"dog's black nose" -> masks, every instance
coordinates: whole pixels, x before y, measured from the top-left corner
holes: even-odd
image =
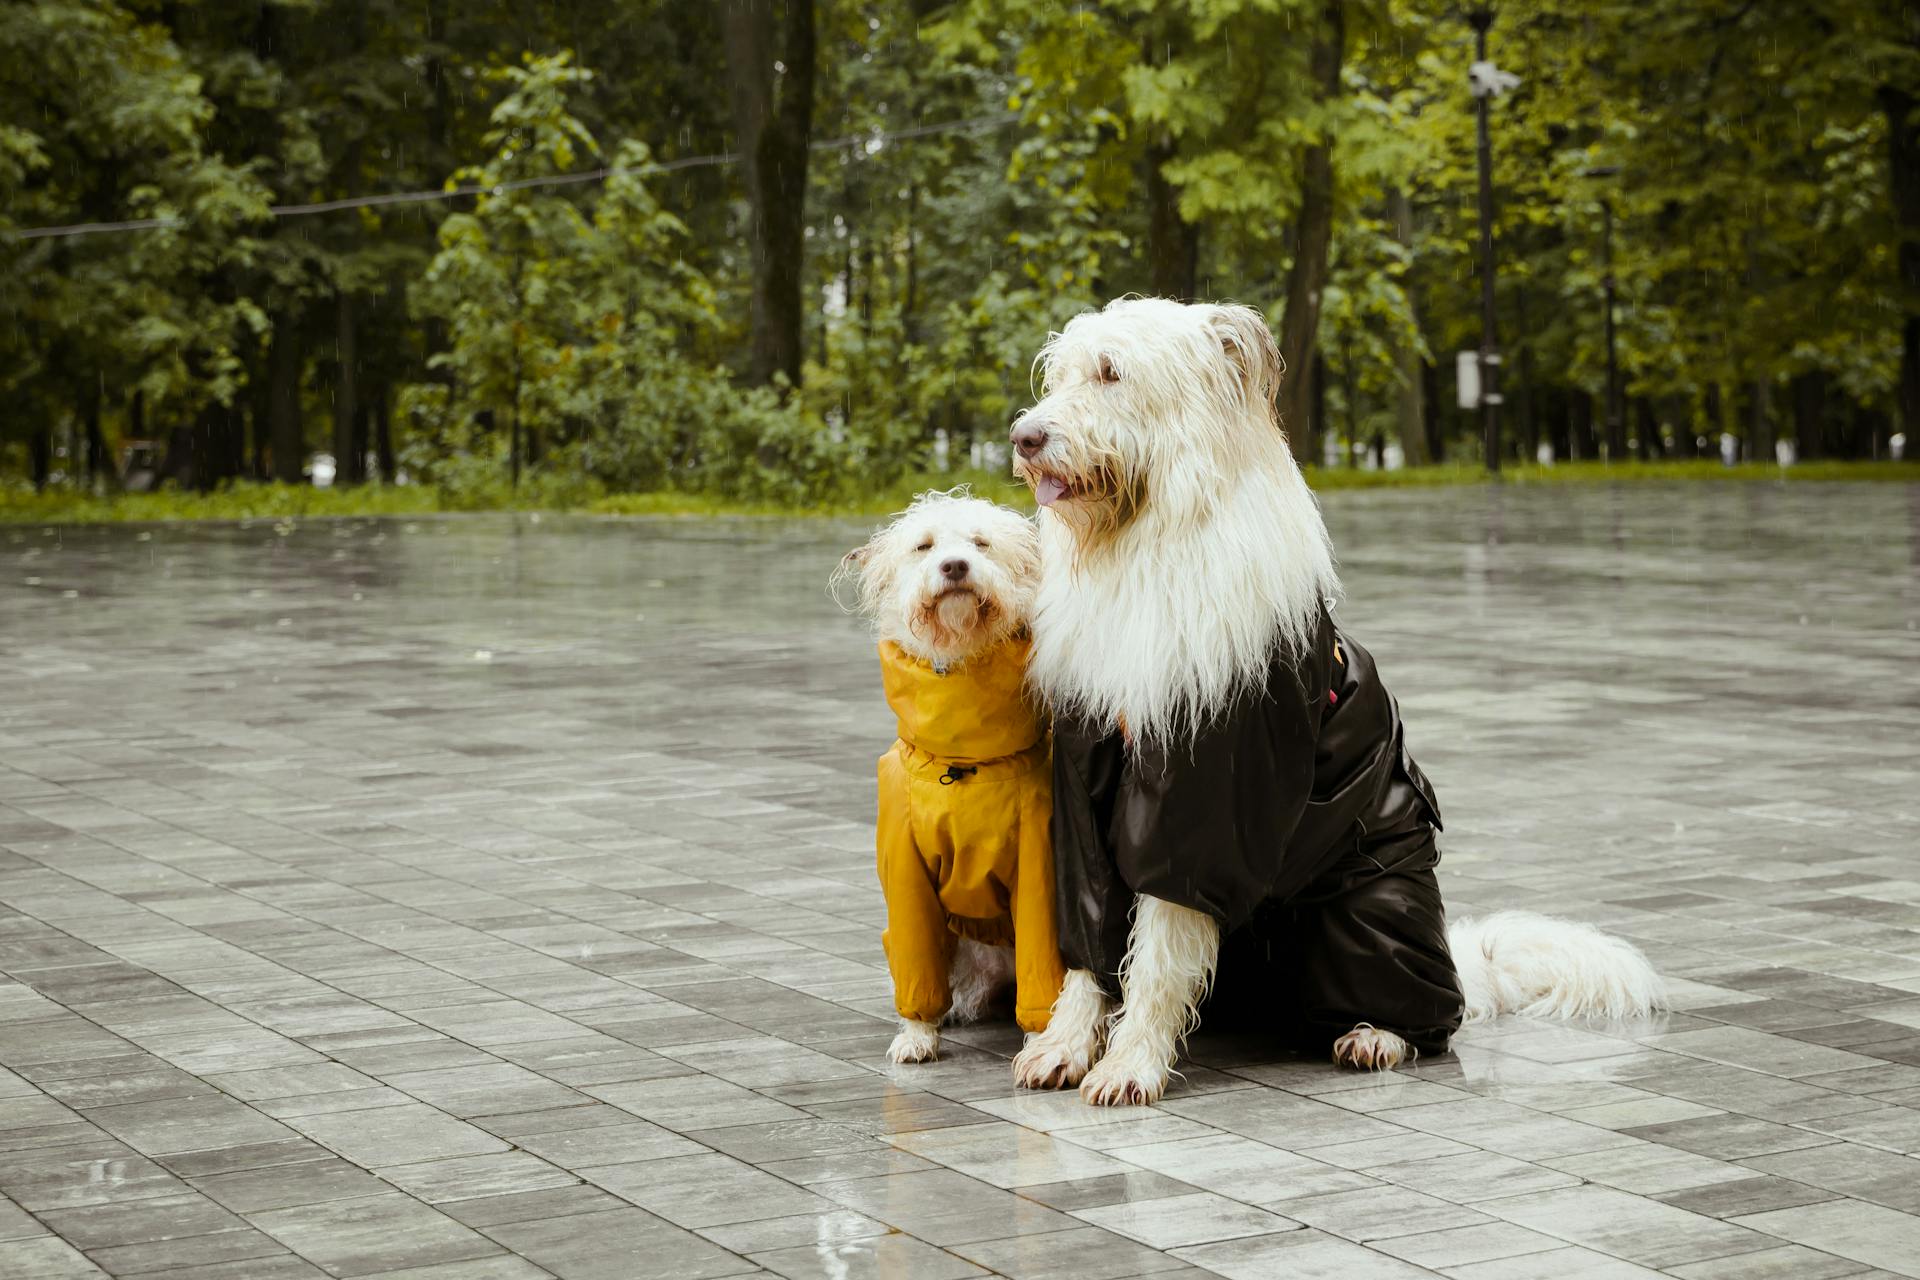
[[[960,582],[967,577],[969,570],[969,563],[964,559],[954,558],[943,561],[940,567],[941,574],[951,582]]]
[[[1032,458],[1046,447],[1049,438],[1047,431],[1037,423],[1023,420],[1014,426],[1011,433],[1011,441],[1018,453],[1024,458]]]

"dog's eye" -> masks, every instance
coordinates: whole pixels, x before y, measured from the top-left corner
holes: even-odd
[[[985,550],[989,549],[989,542],[984,536],[975,536],[972,541],[978,549]]]
[[[1120,380],[1120,373],[1109,356],[1103,354],[1099,359],[1098,372],[1098,380],[1103,383],[1115,383]]]
[[[926,552],[931,550],[933,546],[933,542],[930,538],[922,541],[916,549],[920,552]]]

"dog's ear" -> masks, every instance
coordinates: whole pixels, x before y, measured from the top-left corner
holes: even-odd
[[[1253,308],[1241,305],[1220,305],[1213,308],[1210,318],[1211,327],[1229,358],[1237,367],[1250,397],[1274,406],[1284,371],[1284,362],[1272,333],[1261,314]]]
[[[845,553],[829,578],[828,594],[846,612],[865,612],[870,604],[866,570],[874,550],[874,545],[871,541]],[[852,594],[851,604],[846,596],[849,589]]]

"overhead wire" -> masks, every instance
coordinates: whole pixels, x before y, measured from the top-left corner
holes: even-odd
[[[610,166],[545,177],[518,179],[496,184],[470,184],[426,190],[374,194],[311,203],[271,205],[267,213],[274,219],[310,216],[350,209],[417,204],[470,196],[496,195],[515,190],[564,186],[604,180],[617,176],[652,176],[689,169],[738,163],[743,157],[740,152],[718,152],[632,166]],[[1016,111],[814,141],[810,150],[825,151],[880,147],[893,142],[957,132],[981,132],[1009,125],[1021,117]],[[70,224],[9,230],[0,233],[12,240],[29,240],[165,229],[187,225],[190,219],[178,216]]]

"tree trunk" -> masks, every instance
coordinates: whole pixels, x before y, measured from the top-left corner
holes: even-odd
[[[1699,431],[1694,415],[1692,402],[1683,395],[1675,394],[1656,401],[1655,414],[1664,413],[1671,421],[1673,432],[1672,456],[1677,459],[1690,460],[1699,457]]]
[[[1771,384],[1765,380],[1756,380],[1749,384],[1748,405],[1747,454],[1749,461],[1773,464],[1777,461],[1775,428],[1771,414]]]
[[[1309,369],[1310,393],[1310,429],[1307,437],[1313,464],[1317,466],[1325,463],[1325,433],[1327,425],[1326,397],[1327,383],[1327,368],[1323,353],[1316,351]]]
[[[371,449],[370,409],[366,396],[361,396],[356,411],[353,424],[353,443],[352,454],[356,461],[356,482],[363,483],[371,478],[365,462]]]
[[[269,447],[273,478],[281,483],[298,484],[304,480],[305,445],[302,418],[301,382],[304,360],[298,319],[288,310],[275,317],[269,351]]]
[[[244,416],[238,405],[223,405],[216,401],[208,404],[200,411],[184,444],[186,456],[182,461],[185,473],[184,482],[200,492],[210,492],[223,482],[241,475],[244,469],[245,437]]]
[[[1791,382],[1795,431],[1796,459],[1802,461],[1824,456],[1825,436],[1824,430],[1826,381],[1825,371],[1815,369],[1796,375]]]
[[[1350,343],[1343,343],[1343,399],[1345,403],[1347,464],[1350,469],[1358,469],[1361,444],[1358,433],[1357,398],[1353,373],[1354,368]]]
[[[65,481],[69,488],[78,489],[80,485],[80,477],[83,442],[82,427],[85,411],[86,396],[83,392],[80,401],[66,417],[64,435],[65,465],[63,469]]]
[[[1641,462],[1651,461],[1662,452],[1657,423],[1657,419],[1648,400],[1643,397],[1626,397],[1623,412],[1626,419],[1632,426],[1631,450],[1635,459]]]
[[[258,360],[249,362],[246,408],[248,456],[247,475],[250,480],[262,483],[270,478],[271,388],[264,364],[270,360],[270,353]]]
[[[905,266],[904,297],[902,307],[903,346],[918,346],[921,340],[922,328],[920,314],[918,247],[918,230],[920,187],[916,181],[909,184],[904,246]]]
[[[1585,460],[1596,460],[1600,454],[1594,426],[1594,397],[1583,389],[1572,392],[1570,410],[1570,456]]]
[[[1542,394],[1542,416],[1544,420],[1543,434],[1553,463],[1566,462],[1570,455],[1570,439],[1568,419],[1568,406],[1564,392],[1550,387]]]
[[[1631,402],[1636,421],[1637,455],[1641,461],[1650,461],[1663,455],[1665,449],[1657,414],[1653,402],[1645,397],[1637,397]]]
[[[1184,220],[1179,210],[1179,190],[1164,176],[1163,167],[1177,159],[1177,150],[1172,137],[1162,134],[1147,147],[1145,157],[1147,199],[1149,204],[1148,256],[1151,294],[1188,301],[1196,297],[1199,227]]]
[[[382,484],[389,485],[396,483],[396,465],[391,430],[392,386],[383,383],[378,389],[371,406],[373,417],[373,444]]]
[[[1289,270],[1279,346],[1288,377],[1283,380],[1278,403],[1283,424],[1309,446],[1302,459],[1317,465],[1320,460],[1316,446],[1323,422],[1307,419],[1313,403],[1302,376],[1315,362],[1322,291],[1326,282],[1333,216],[1331,137],[1321,137],[1306,151],[1294,258]],[[1309,67],[1316,100],[1325,104],[1341,95],[1340,73],[1344,52],[1344,0],[1326,0],[1310,50]]]
[[[1528,464],[1536,463],[1538,454],[1538,425],[1535,411],[1534,374],[1532,343],[1524,336],[1518,343],[1517,438],[1514,443],[1520,462]],[[1531,335],[1527,318],[1527,292],[1523,285],[1516,292],[1519,332],[1523,335]]]
[[[1421,405],[1428,460],[1437,465],[1445,458],[1445,442],[1441,412],[1441,397],[1439,369],[1436,362],[1430,360],[1422,362],[1421,375]]]
[[[1908,438],[1906,458],[1920,460],[1920,449],[1914,442],[1920,438],[1920,115],[1916,114],[1920,99],[1904,88],[1884,88],[1879,95],[1887,118],[1890,162],[1890,187],[1898,246],[1898,268],[1903,296],[1902,356],[1897,400],[1902,427]],[[1920,19],[1908,8],[1909,44],[1920,45]]]
[[[752,220],[750,235],[752,266],[750,379],[756,384],[771,384],[781,374],[796,388],[801,380],[803,328],[802,287],[805,200],[814,90],[815,52],[814,0],[725,0],[722,22],[733,115]],[[776,32],[776,8],[784,19]]]
[[[1673,442],[1672,455],[1675,459],[1690,460],[1698,456],[1698,432],[1692,416],[1691,406],[1685,402],[1685,397],[1668,397],[1665,403],[1673,415]]]
[[[1885,411],[1862,405],[1859,410],[1858,429],[1858,440],[1861,456],[1876,461],[1889,457],[1891,429],[1890,417]]]
[[[84,473],[87,489],[92,490],[100,473],[106,469],[106,449],[102,425],[104,388],[100,379],[97,375],[92,381],[84,419],[82,449],[84,456]]]
[[[1416,344],[1409,339],[1396,344],[1394,355],[1399,383],[1396,394],[1396,407],[1398,434],[1403,453],[1403,465],[1410,467],[1428,465],[1433,459],[1428,443],[1424,369]],[[1386,193],[1387,209],[1397,241],[1411,254],[1413,243],[1413,220],[1411,204],[1403,189],[1393,186]],[[1403,283],[1410,327],[1418,332],[1420,314],[1413,285],[1411,264]]]
[[[352,298],[348,293],[336,293],[336,351],[337,363],[334,393],[334,415],[333,448],[335,467],[333,484],[337,487],[358,484],[363,478],[364,462],[354,454],[356,417],[358,410],[356,387],[357,370],[356,329]]]
[[[1628,451],[1626,437],[1627,428],[1624,409],[1619,412],[1603,411],[1606,458],[1609,465],[1628,461]]]
[[[53,444],[51,428],[43,425],[34,429],[30,435],[28,443],[30,473],[33,486],[36,492],[43,491],[49,482],[52,468]]]

